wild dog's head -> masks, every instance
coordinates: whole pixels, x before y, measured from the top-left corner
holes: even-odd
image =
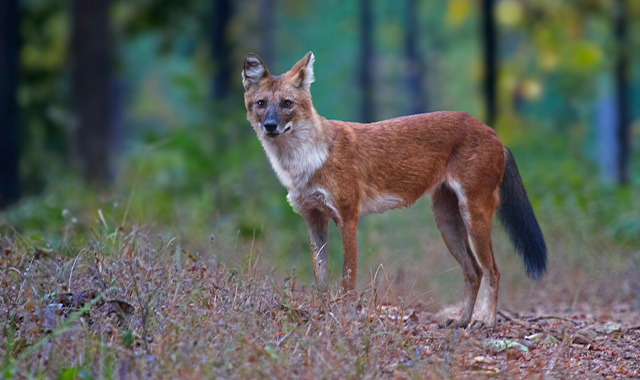
[[[276,138],[296,133],[297,129],[309,124],[315,113],[311,102],[310,85],[314,80],[313,64],[315,59],[313,53],[309,52],[287,72],[278,76],[272,76],[264,63],[257,55],[250,53],[245,57],[242,75],[243,85],[245,89],[244,97],[247,110],[247,117],[254,128],[259,137]]]

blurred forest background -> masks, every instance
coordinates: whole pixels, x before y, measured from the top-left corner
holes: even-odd
[[[640,145],[640,1],[630,0],[375,0],[306,2],[291,0],[136,0],[5,0],[0,3],[0,227],[0,237],[25,238],[41,249],[74,256],[87,244],[98,244],[91,236],[135,230],[153,231],[164,244],[176,236],[184,251],[194,255],[213,255],[240,266],[262,255],[261,266],[282,276],[295,271],[309,283],[312,275],[305,225],[285,201],[286,190],[278,183],[245,115],[240,74],[244,55],[250,51],[260,55],[274,74],[284,72],[308,51],[314,51],[316,80],[311,89],[317,111],[328,118],[365,122],[409,114],[439,110],[467,111],[491,125],[514,153],[533,204],[549,243],[552,267],[560,259],[585,272],[597,271],[601,260],[614,260],[615,265],[640,267]],[[437,268],[434,280],[412,275],[418,288],[431,289],[427,281],[445,283],[446,270],[457,266],[440,241],[425,198],[410,210],[365,217],[360,232],[361,265],[370,269],[382,262],[396,278],[424,272],[425,267]],[[336,280],[341,270],[339,234],[331,230],[332,275]],[[499,263],[518,260],[500,233],[496,233]],[[453,273],[450,282],[461,289],[460,273]],[[523,277],[517,270],[511,280]]]

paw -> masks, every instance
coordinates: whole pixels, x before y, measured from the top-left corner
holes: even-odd
[[[492,324],[486,322],[482,320],[473,320],[471,324],[469,325],[469,329],[474,330],[491,330],[495,329],[495,322]]]
[[[465,328],[469,325],[469,320],[465,320],[461,318],[457,318],[459,319],[449,319],[447,320],[443,323],[438,325],[439,328],[446,328],[450,329]]]
[[[473,320],[469,326],[469,329],[476,329],[481,330],[479,329],[484,329],[485,325],[485,322],[481,320]]]

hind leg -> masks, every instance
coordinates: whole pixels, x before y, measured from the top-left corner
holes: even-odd
[[[474,256],[469,244],[467,229],[461,215],[457,195],[446,185],[442,185],[432,194],[432,208],[437,226],[447,247],[462,269],[465,282],[463,302],[454,319],[449,320],[445,323],[445,327],[465,327],[470,323],[482,277],[482,272]]]
[[[474,246],[477,258],[480,264],[486,283],[486,290],[484,307],[486,310],[486,319],[485,327],[495,328],[496,324],[496,317],[500,275],[494,256],[491,239],[491,222],[496,204],[494,197],[487,197],[487,199],[474,200],[470,199],[468,207],[469,217],[468,227]]]

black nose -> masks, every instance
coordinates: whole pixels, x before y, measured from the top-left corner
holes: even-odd
[[[270,133],[272,133],[276,131],[277,127],[277,123],[274,121],[265,121],[263,124],[266,131]]]

